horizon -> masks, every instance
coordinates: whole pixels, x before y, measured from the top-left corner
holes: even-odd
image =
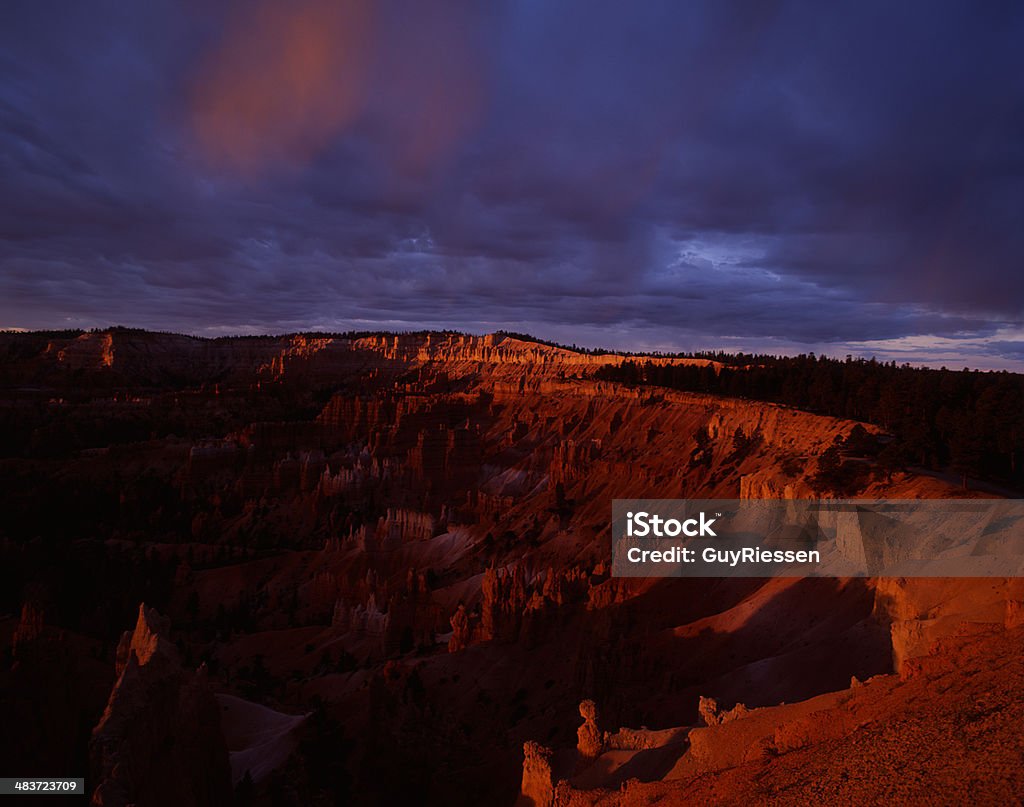
[[[885,360],[876,355],[837,354],[824,352],[808,351],[797,353],[733,350],[721,348],[693,349],[652,349],[644,351],[611,348],[605,345],[592,346],[578,343],[564,343],[527,333],[500,329],[482,332],[474,332],[452,328],[379,329],[366,328],[331,331],[325,330],[295,330],[291,331],[208,334],[170,330],[162,330],[124,325],[109,325],[90,328],[42,328],[38,329],[0,328],[0,334],[23,335],[77,333],[82,334],[121,331],[184,337],[202,340],[224,340],[254,338],[279,339],[298,336],[312,337],[353,338],[357,336],[445,335],[478,338],[489,336],[502,336],[577,353],[592,355],[610,355],[641,359],[648,357],[658,357],[755,356],[777,359],[792,359],[810,356],[842,362],[848,358],[859,362],[874,362],[918,369],[964,372],[1024,374],[1024,369],[1012,369],[1004,367],[952,366],[938,360],[928,363],[891,359]]]
[[[1023,7],[980,8],[967,4],[854,4],[807,10],[791,4],[715,3],[592,6],[575,0],[544,6],[446,4],[442,10],[400,8],[387,0],[341,4],[324,1],[223,3],[67,9],[54,15],[41,3],[9,3],[0,30],[0,144],[6,183],[0,198],[0,325],[24,329],[94,327],[121,320],[138,327],[204,334],[365,329],[517,330],[562,343],[595,344],[633,352],[673,349],[872,356],[888,361],[1024,371],[1024,153]]]

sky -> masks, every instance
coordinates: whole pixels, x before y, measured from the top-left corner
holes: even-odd
[[[874,356],[921,364],[1024,370],[1024,4],[1013,2],[605,2],[601,0],[490,0],[479,2],[360,0],[5,1],[0,7],[0,328],[92,328],[117,324],[206,335],[314,330],[451,328],[480,334],[504,328],[580,345],[639,350],[711,349]]]

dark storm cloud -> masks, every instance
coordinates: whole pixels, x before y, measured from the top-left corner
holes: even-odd
[[[858,348],[925,361],[939,342],[1017,365],[1024,308],[1024,80],[1024,12],[1015,4],[690,4],[325,2],[51,4],[38,1],[5,3],[0,15],[0,326],[32,327],[121,323],[199,332],[360,327],[517,328],[572,341],[631,347]]]

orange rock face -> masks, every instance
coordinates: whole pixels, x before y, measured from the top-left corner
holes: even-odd
[[[579,711],[585,722],[577,729],[577,749],[581,757],[586,760],[591,760],[599,756],[604,748],[604,741],[602,733],[597,724],[598,714],[597,704],[590,700],[584,700],[579,707]]]

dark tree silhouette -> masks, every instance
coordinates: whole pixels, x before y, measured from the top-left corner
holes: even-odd
[[[718,371],[711,365],[667,365],[630,358],[618,365],[601,367],[594,372],[595,379],[768,401],[822,414],[878,424],[891,438],[880,442],[863,430],[851,436],[852,444],[842,447],[845,454],[873,458],[887,474],[907,465],[958,473],[964,485],[971,476],[1021,487],[1024,480],[1024,376],[1007,372],[991,372],[938,370],[867,360],[838,360],[808,355],[789,357],[743,354],[701,353],[691,357],[719,362]]]

